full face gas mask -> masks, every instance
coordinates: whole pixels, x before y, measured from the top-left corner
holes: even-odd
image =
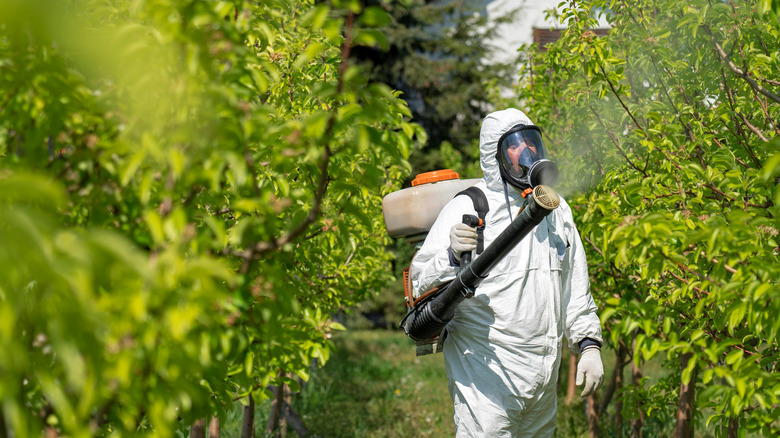
[[[505,182],[522,191],[540,185],[554,186],[558,179],[558,168],[549,158],[541,137],[540,129],[533,125],[524,125],[520,124],[512,128],[502,135],[498,142],[497,157],[501,175]]]

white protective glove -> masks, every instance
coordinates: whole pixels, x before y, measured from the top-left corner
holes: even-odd
[[[476,229],[462,223],[457,223],[450,229],[450,239],[452,252],[455,259],[459,262],[461,257],[461,253],[474,250],[477,246],[477,237],[478,237]]]
[[[577,386],[585,384],[581,396],[585,397],[590,395],[598,389],[602,382],[604,373],[603,366],[600,356],[600,349],[596,346],[587,348],[581,353],[581,357],[577,367],[576,382]]]

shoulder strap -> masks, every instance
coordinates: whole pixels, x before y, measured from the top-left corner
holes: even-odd
[[[488,201],[483,191],[475,186],[472,186],[456,194],[456,196],[465,195],[469,196],[471,199],[478,216],[482,221],[483,225],[477,228],[478,238],[478,242],[476,252],[476,254],[480,254],[484,249],[484,237],[483,232],[485,227],[486,215],[489,210]]]

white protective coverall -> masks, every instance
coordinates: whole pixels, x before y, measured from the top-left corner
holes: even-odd
[[[556,388],[563,336],[567,339],[571,350],[578,355],[580,341],[587,337],[602,343],[601,330],[595,303],[590,293],[586,257],[569,205],[561,198],[561,204],[492,269],[488,276],[477,288],[474,296],[458,304],[454,318],[447,326],[448,335],[444,344],[444,353],[450,393],[454,404],[454,419],[458,437],[487,437],[552,436],[555,430]],[[503,133],[518,124],[533,124],[524,113],[515,108],[490,113],[483,121],[480,136],[481,166],[485,177],[476,185],[486,194],[489,206],[484,233],[485,248],[509,225],[510,219],[496,155],[497,142]],[[414,294],[418,296],[433,287],[454,279],[459,268],[451,264],[448,249],[450,228],[466,214],[477,215],[469,196],[457,196],[444,207],[411,264]],[[512,216],[516,217],[524,199],[518,190],[506,184]]]

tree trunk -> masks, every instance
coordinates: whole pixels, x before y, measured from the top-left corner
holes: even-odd
[[[587,397],[587,405],[586,414],[588,423],[589,437],[592,438],[599,438],[599,415],[598,408],[599,404],[598,397],[598,392],[596,391]]]
[[[281,437],[285,437],[287,433],[288,426],[288,422],[285,409],[285,405],[290,406],[292,399],[292,395],[288,384],[286,383],[282,385],[282,403],[280,409],[280,431]],[[288,374],[288,377],[291,377],[291,374]]]
[[[291,405],[285,402],[283,408],[285,417],[289,423],[290,427],[297,433],[299,437],[306,437],[310,434],[304,423],[300,417],[293,409]]]
[[[11,434],[6,425],[4,414],[2,410],[0,410],[0,436],[2,436],[6,437],[11,436]]]
[[[565,401],[566,405],[570,405],[574,401],[576,397],[576,378],[577,360],[577,356],[569,352],[568,378],[566,395],[566,399]]]
[[[287,384],[285,384],[283,390],[283,395],[281,409],[281,413],[282,421],[280,430],[282,438],[286,435],[288,427],[293,429],[299,437],[305,437],[309,436],[309,432],[301,418],[295,411],[292,406],[293,395],[297,394],[292,392]],[[300,388],[303,389],[305,382],[300,377],[296,377]],[[295,377],[291,372],[287,377],[292,378]]]
[[[739,419],[734,417],[729,418],[729,419],[726,437],[729,438],[738,438],[739,423]]]
[[[269,419],[266,428],[266,435],[275,437],[279,436],[278,430],[281,423],[282,413],[282,408],[284,400],[283,396],[284,394],[284,385],[278,386],[271,386],[273,397],[270,410]],[[280,377],[283,375],[281,372]]]
[[[193,423],[191,427],[190,438],[206,438],[205,418],[200,418]]]
[[[250,392],[249,397],[249,404],[243,408],[243,417],[241,433],[241,438],[254,438],[254,416],[255,404],[253,398]]]
[[[624,387],[623,376],[623,370],[626,364],[627,349],[625,343],[621,340],[619,345],[618,354],[618,360],[617,362],[620,366],[620,372],[616,374],[615,383],[615,391],[618,392]],[[618,436],[622,436],[623,424],[622,410],[623,408],[623,402],[621,397],[617,397],[615,411],[615,429]]]
[[[675,438],[692,438],[694,429],[693,424],[693,405],[695,398],[695,385],[697,372],[697,368],[694,368],[689,383],[685,384],[681,381],[676,425],[675,430]],[[681,370],[684,370],[688,365],[692,357],[692,353],[686,353],[681,356]]]
[[[625,359],[626,353],[625,344],[621,342],[616,353],[615,364],[612,374],[609,380],[609,383],[604,392],[604,397],[599,406],[599,412],[605,412],[615,394],[622,386],[622,376],[625,365]]]
[[[644,419],[645,415],[642,407],[637,399],[635,406],[635,409],[638,413],[637,417],[631,420],[631,429],[630,434],[631,438],[642,438],[642,430],[644,423]],[[643,376],[642,368],[636,364],[636,360],[632,360],[632,385],[636,388],[641,388],[641,379]],[[632,351],[635,351],[636,339],[637,332],[635,332],[633,336],[632,345]]]
[[[220,421],[218,417],[212,417],[209,424],[208,433],[208,437],[211,438],[220,438],[221,431],[220,430]]]

